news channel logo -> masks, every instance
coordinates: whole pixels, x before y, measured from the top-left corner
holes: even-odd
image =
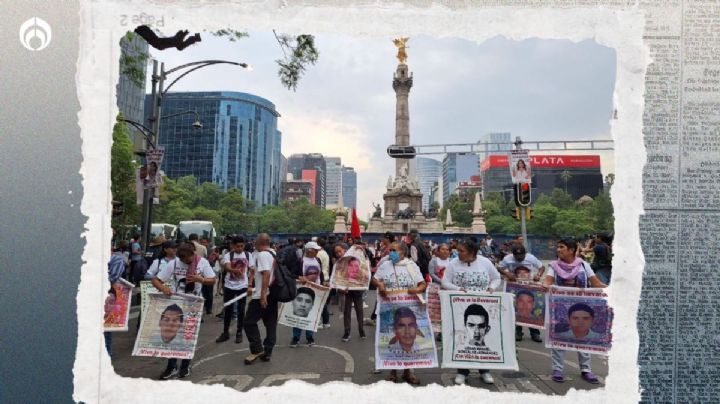
[[[19,36],[21,44],[27,49],[31,51],[40,51],[46,48],[50,43],[52,39],[52,30],[49,24],[44,20],[36,16],[25,21],[20,27]]]

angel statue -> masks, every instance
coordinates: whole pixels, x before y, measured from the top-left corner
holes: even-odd
[[[405,37],[403,38],[393,39],[393,42],[398,49],[397,60],[398,58],[399,63],[404,64],[406,64],[405,63],[407,59],[407,54],[405,50],[406,48],[406,44],[409,39],[409,37]]]

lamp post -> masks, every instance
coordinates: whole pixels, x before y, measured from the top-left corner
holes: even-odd
[[[153,59],[153,71],[151,79],[152,87],[151,93],[152,99],[150,119],[150,128],[140,125],[146,129],[148,133],[143,133],[148,145],[154,149],[158,141],[160,126],[161,108],[164,97],[173,85],[188,74],[196,70],[209,66],[219,64],[228,64],[250,69],[249,64],[223,60],[206,60],[188,63],[176,67],[166,71],[163,63],[159,63],[157,59]],[[143,188],[143,210],[142,233],[143,241],[146,246],[149,241],[152,218],[152,197],[154,193],[154,189]],[[171,117],[191,112],[196,114],[196,121],[191,125],[197,129],[201,129],[202,125],[199,114],[194,111],[187,111],[169,115],[161,118]],[[183,71],[178,77],[177,77],[164,89],[165,81],[170,74]],[[145,152],[149,149],[145,146]]]

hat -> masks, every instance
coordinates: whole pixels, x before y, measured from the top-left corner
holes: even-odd
[[[511,250],[512,255],[521,255],[526,254],[526,250],[524,246],[522,245],[514,245]]]
[[[165,241],[162,243],[162,247],[163,249],[170,248],[177,248],[177,246],[176,242],[172,240],[167,240],[169,241]]]
[[[306,250],[311,249],[315,250],[319,250],[323,249],[316,243],[317,242],[311,241],[305,244],[305,248]]]
[[[166,239],[164,235],[165,234],[161,234],[154,238],[150,244],[150,246],[156,246],[160,245],[167,240]]]

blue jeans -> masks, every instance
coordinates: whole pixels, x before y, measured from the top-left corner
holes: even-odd
[[[328,306],[329,302],[329,300],[328,300],[323,308],[321,316],[323,325],[331,324],[330,323],[330,315]]]
[[[110,357],[112,357],[112,351],[111,347],[112,337],[112,333],[110,332],[104,332],[105,345],[107,352]]]
[[[301,336],[302,330],[299,328],[293,327],[292,331],[293,335],[293,340],[298,341],[299,341]],[[312,331],[306,330],[305,333],[306,339],[309,341],[314,340],[314,332]]]

